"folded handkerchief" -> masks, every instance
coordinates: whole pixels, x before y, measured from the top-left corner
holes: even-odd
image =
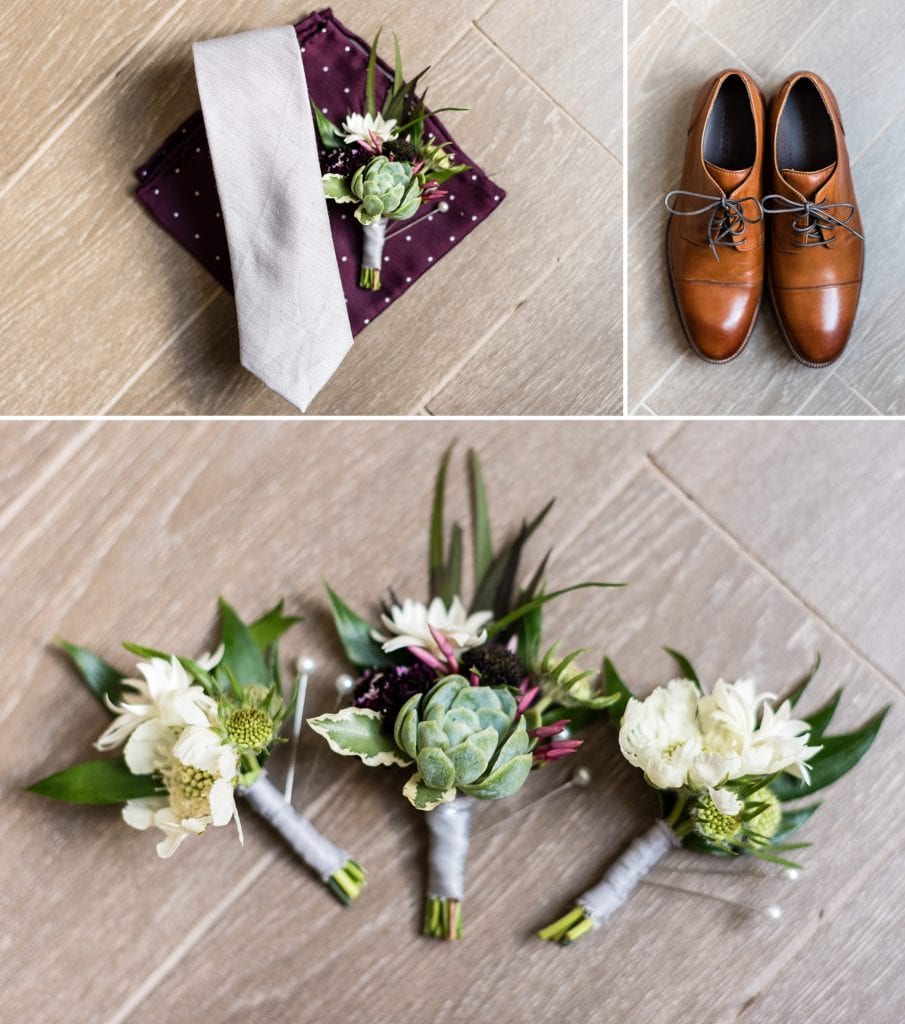
[[[410,220],[390,225],[384,250],[381,292],[360,289],[358,279],[363,240],[360,224],[339,206],[329,203],[328,214],[352,335],[357,334],[488,216],[506,196],[504,190],[494,183],[454,141],[437,116],[428,118],[427,127],[440,142],[451,141],[450,155],[456,163],[468,163],[472,168],[449,182],[448,212],[427,209]],[[233,290],[227,242],[201,111],[190,117],[136,173],[139,180],[138,196],[157,220],[229,290]],[[362,108],[369,44],[346,29],[328,9],[312,13],[295,26],[310,97],[333,121],[341,122],[349,111]],[[378,60],[378,104],[392,81],[392,73],[386,64]]]

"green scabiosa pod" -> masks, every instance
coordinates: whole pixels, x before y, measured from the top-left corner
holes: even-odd
[[[395,729],[395,743],[416,762],[417,773],[405,788],[405,794],[416,807],[426,810],[454,797],[456,790],[479,799],[497,799],[513,795],[523,785],[531,768],[533,740],[529,737],[524,718],[518,714],[516,700],[508,690],[472,685],[463,676],[453,675],[441,679],[428,693],[411,697],[398,714]]]

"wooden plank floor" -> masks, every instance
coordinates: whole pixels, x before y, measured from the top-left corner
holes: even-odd
[[[793,4],[778,0],[647,0],[632,7],[629,29],[629,191],[628,408],[640,415],[872,415],[905,413],[905,332],[905,251],[898,242],[898,226],[905,204],[896,176],[905,156],[905,82],[901,59],[905,28],[897,0],[850,4],[840,0],[808,0]],[[695,357],[687,346],[672,302],[663,255],[666,216],[662,200],[667,191],[678,186],[691,102],[709,75],[727,67],[741,67],[756,76],[768,97],[788,74],[800,69],[814,69],[828,81],[841,106],[867,240],[867,267],[859,315],[848,350],[832,369],[814,370],[798,365],[787,351],[766,302],[748,348],[739,359],[725,366],[709,366]]]
[[[290,414],[295,410],[239,367],[233,302],[145,213],[133,196],[132,170],[198,105],[189,46],[198,39],[296,20],[307,11],[289,0],[133,0],[100,6],[93,0],[72,0],[63,19],[49,0],[8,0],[0,17],[0,51],[16,85],[0,91],[0,392],[0,414]],[[619,0],[576,0],[567,18],[551,18],[514,0],[464,0],[429,18],[415,0],[342,0],[334,10],[352,29],[370,38],[381,24],[398,32],[409,67],[431,63],[431,94],[472,111],[448,117],[460,142],[510,193],[494,216],[359,337],[353,351],[309,411],[332,414],[457,412],[620,414],[622,408],[621,86],[623,9]],[[562,301],[590,272],[602,316]],[[581,180],[581,189],[557,190],[551,182]],[[580,363],[581,386],[568,387]],[[550,358],[553,342],[568,358]]]
[[[890,797],[905,784],[901,747],[905,665],[891,633],[900,619],[905,533],[899,526],[903,433],[895,424],[732,424],[713,434],[702,424],[551,422],[522,423],[424,421],[393,423],[335,422],[1,423],[0,444],[5,499],[0,508],[2,659],[7,674],[0,695],[0,919],[3,923],[0,989],[19,1019],[58,1024],[194,1024],[199,1015],[223,1023],[468,1019],[513,1024],[549,1018],[649,1024],[705,1019],[723,1024],[786,1024],[789,1020],[899,1024],[905,988],[893,954],[905,905],[905,881],[895,867],[905,831]],[[320,581],[325,576],[355,605],[367,609],[386,584],[417,595],[423,586],[429,483],[439,454],[452,438],[478,447],[485,460],[491,506],[499,523],[528,514],[550,494],[560,495],[536,552],[555,540],[550,583],[597,576],[631,582],[624,591],[564,599],[550,608],[546,635],[611,653],[631,684],[642,691],[671,672],[660,643],[684,648],[707,679],[752,672],[764,688],[784,689],[819,651],[825,659],[807,706],[844,684],[843,729],[889,701],[895,708],[868,760],[836,787],[806,830],[805,875],[793,886],[764,865],[712,864],[674,853],[652,880],[760,905],[782,903],[780,922],[746,915],[716,902],[644,885],[605,931],[565,951],[532,937],[655,813],[655,799],[618,754],[612,729],[596,727],[578,760],[594,773],[588,790],[567,786],[570,765],[547,768],[511,801],[479,808],[469,866],[466,938],[452,947],[417,936],[424,853],[423,823],[397,793],[401,779],[319,752],[309,732],[300,747],[300,806],[369,868],[369,886],[356,906],[340,909],[259,822],[246,815],[244,850],[226,829],[185,845],[169,863],[156,860],[151,837],[127,830],[113,810],[69,808],[20,792],[28,781],[85,754],[105,718],[51,647],[57,634],[93,644],[112,659],[124,637],[192,651],[210,643],[215,595],[222,593],[250,615],[281,593],[306,620],[286,644],[286,658],[308,653],[318,661],[307,708],[312,714],[333,706],[332,678],[344,667],[327,624]],[[457,461],[452,498],[464,507],[464,475]]]

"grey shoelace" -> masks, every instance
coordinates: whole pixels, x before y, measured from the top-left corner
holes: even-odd
[[[795,246],[804,248],[827,245],[836,239],[835,229],[842,228],[864,241],[864,236],[849,224],[855,213],[854,204],[825,202],[816,204],[808,200],[800,202],[775,193],[764,197],[761,205],[764,214],[801,216],[805,218],[804,224],[794,223],[793,230],[796,234],[803,236],[803,240],[794,242]],[[827,211],[831,209],[847,210],[848,214],[842,220]],[[774,201],[773,207],[768,207],[767,202]]]
[[[760,223],[763,219],[764,212],[760,202],[754,197],[744,197],[737,199],[732,199],[723,195],[715,196],[679,190],[675,190],[668,193],[664,201],[671,214],[678,216],[700,216],[709,213],[706,232],[709,245],[716,259],[720,260],[718,246],[736,248],[745,241],[747,225]],[[706,201],[704,205],[692,210],[678,210],[670,203],[674,198],[682,196]],[[744,203],[755,203],[759,214],[755,217],[748,217],[744,211]]]

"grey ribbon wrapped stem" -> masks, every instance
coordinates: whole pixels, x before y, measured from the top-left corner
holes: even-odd
[[[281,793],[263,774],[249,787],[239,787],[238,792],[285,840],[301,859],[326,883],[349,859],[348,854],[336,847],[321,835],[306,818],[294,810]]]
[[[388,222],[384,217],[371,224],[363,226],[364,239],[363,243],[362,268],[380,270],[382,263],[382,257],[387,226]]]
[[[460,901],[464,900],[464,877],[475,798],[459,795],[453,801],[441,804],[425,814],[429,831],[429,863],[427,889],[428,897]]]
[[[633,890],[652,868],[658,864],[671,849],[680,845],[680,841],[671,828],[662,820],[657,820],[646,832],[636,838],[608,870],[599,883],[580,896],[576,902],[593,922],[596,927],[606,922],[626,901]]]
[[[227,237],[235,293],[242,365],[303,411],[351,348],[352,336],[329,223],[307,86],[295,30],[289,26],[252,31],[193,45],[197,81]]]

